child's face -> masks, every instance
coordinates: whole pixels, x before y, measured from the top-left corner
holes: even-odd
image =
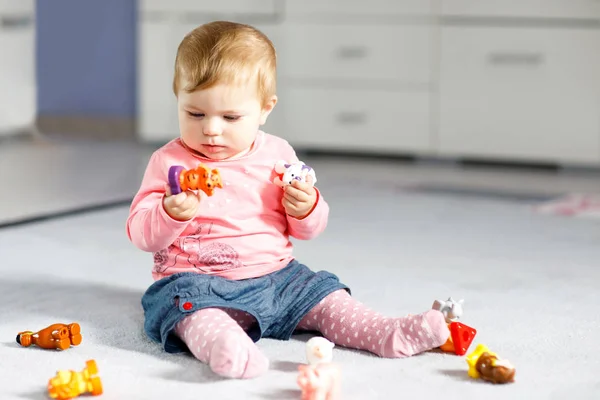
[[[276,101],[275,95],[263,109],[256,89],[250,85],[243,87],[222,84],[218,84],[210,88],[188,93],[180,91],[178,95],[178,113],[179,125],[182,139],[187,146],[212,159],[219,160],[230,158],[250,148],[254,141],[260,126],[264,124]]]

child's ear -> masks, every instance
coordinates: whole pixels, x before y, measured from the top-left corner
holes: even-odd
[[[278,101],[277,96],[273,95],[263,106],[261,114],[260,125],[264,125],[265,124],[270,113],[271,113],[275,106],[277,102]]]

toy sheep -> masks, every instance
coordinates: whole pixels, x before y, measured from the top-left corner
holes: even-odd
[[[314,337],[307,341],[306,346],[306,354],[307,360],[309,365],[315,365],[321,363],[331,363],[333,355],[332,351],[335,345],[330,341],[322,337]]]

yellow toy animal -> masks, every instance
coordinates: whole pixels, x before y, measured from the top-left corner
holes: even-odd
[[[100,378],[97,376],[98,370],[95,360],[88,360],[85,367],[80,373],[72,370],[59,370],[55,377],[51,378],[48,383],[48,391],[49,395],[52,399],[65,400],[72,399],[88,392],[95,396],[103,393],[103,388]]]

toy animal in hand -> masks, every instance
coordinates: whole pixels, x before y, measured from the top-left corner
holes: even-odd
[[[307,182],[307,177],[311,175],[312,179],[311,184],[314,185],[317,181],[315,172],[312,168],[301,161],[294,163],[290,163],[280,160],[275,164],[275,172],[279,175],[274,178],[273,182],[284,189],[287,185],[291,185],[294,180],[297,180],[301,182]]]
[[[201,163],[196,168],[185,171],[184,167],[177,165],[171,166],[168,172],[168,178],[170,190],[173,195],[180,193],[189,189],[192,190],[200,190],[204,192],[209,196],[213,195],[215,188],[223,188],[221,177],[218,169],[212,169]]]

